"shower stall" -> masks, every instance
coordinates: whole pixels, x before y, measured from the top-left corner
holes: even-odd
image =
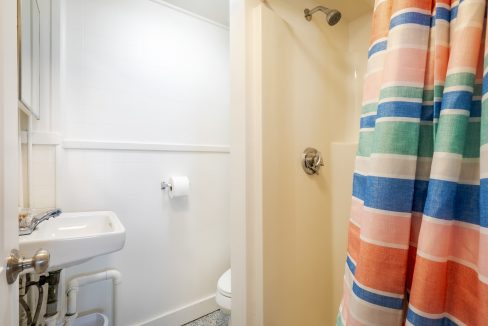
[[[233,189],[232,214],[233,242],[232,246],[233,286],[236,296],[232,299],[239,303],[239,293],[245,292],[247,299],[233,309],[233,318],[245,318],[247,325],[287,326],[300,325],[334,325],[341,297],[354,159],[358,135],[363,79],[366,69],[373,1],[347,1],[327,0],[315,1],[269,0],[265,2],[255,1],[235,2],[231,9],[231,51],[240,47],[245,49],[245,55],[233,53],[233,101],[245,99],[245,105],[233,105]],[[307,175],[302,168],[302,153],[307,148],[314,148],[322,153],[324,165],[317,174]],[[244,258],[237,256],[238,252],[245,253]],[[246,272],[239,275],[238,266]]]

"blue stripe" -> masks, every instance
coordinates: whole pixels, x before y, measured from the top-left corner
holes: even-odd
[[[440,117],[440,113],[442,105],[442,102],[440,101],[435,101],[434,104],[433,116],[434,118],[438,118]]]
[[[455,19],[456,17],[457,19],[458,12],[458,8],[459,10],[458,6],[453,6],[455,7],[451,8],[451,17],[450,19],[451,21]],[[461,1],[460,2],[461,4]]]
[[[481,100],[474,100],[473,99],[470,113],[470,117],[481,117],[481,113],[482,107]]]
[[[375,127],[376,117],[376,115],[369,115],[371,116],[362,117],[360,120],[360,128],[371,128]]]
[[[354,173],[353,178],[353,196],[359,199],[364,201],[364,191],[366,187],[367,179],[367,177],[363,175],[356,173]]]
[[[440,19],[449,22],[451,18],[451,12],[450,10],[443,7],[436,7],[436,13],[435,18],[436,20]]]
[[[420,180],[416,180],[414,186],[414,191],[412,209],[413,212],[418,212],[422,213],[424,210],[426,200],[428,191],[428,187],[429,183],[428,181]]]
[[[445,220],[455,220],[473,224],[480,225],[480,186],[476,185],[472,185],[458,184],[454,182],[441,180],[431,179],[429,183],[428,194],[424,210],[424,213],[429,216]],[[481,226],[487,227],[487,224]]]
[[[445,92],[443,96],[442,103],[442,109],[461,109],[470,111],[472,103],[472,92],[466,91],[454,91],[450,92]]]
[[[488,94],[488,74],[486,74],[483,76],[482,89],[482,93],[484,96],[487,92]]]
[[[379,177],[373,176],[368,176],[367,180],[365,198],[365,206],[372,208],[398,212],[411,212],[412,208],[412,204],[414,184],[415,180]]]
[[[392,29],[397,26],[404,24],[415,24],[427,26],[431,27],[431,15],[423,14],[415,12],[408,12],[401,14],[391,19],[390,24],[390,29]]]
[[[356,275],[355,274],[356,267],[350,258],[348,254],[346,258],[346,263],[348,267],[352,274],[352,275]]]
[[[414,325],[431,326],[458,326],[458,325],[446,317],[441,318],[437,319],[433,319],[421,316],[417,314],[409,308],[407,314],[407,320]]]
[[[363,300],[373,304],[394,309],[402,309],[403,305],[403,299],[390,297],[373,293],[361,288],[355,281],[353,284],[353,291],[357,296]]]
[[[480,225],[484,226],[488,226],[488,178],[485,178],[480,180]]]
[[[419,118],[421,115],[422,105],[418,103],[407,102],[397,101],[390,102],[385,102],[378,105],[378,118],[383,117],[402,117]]]
[[[434,106],[432,105],[422,105],[421,118],[422,121],[431,121],[433,120],[433,116]]]
[[[368,54],[368,58],[369,58],[373,55],[381,51],[383,51],[387,49],[387,41],[385,40],[375,44],[369,49]]]

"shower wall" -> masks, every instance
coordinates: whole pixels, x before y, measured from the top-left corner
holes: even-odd
[[[326,3],[303,1],[270,0],[255,9],[256,60],[255,69],[260,88],[257,94],[262,135],[262,163],[263,289],[263,321],[265,326],[308,325],[333,325],[340,300],[347,233],[346,229],[350,202],[354,156],[359,125],[362,79],[366,66],[371,6],[363,2],[347,5],[340,1],[335,3],[345,16],[334,28],[327,25],[322,14],[315,14],[311,23],[303,18],[303,9]],[[300,157],[306,147],[315,147],[324,154],[325,164],[319,175],[307,176],[302,169]]]

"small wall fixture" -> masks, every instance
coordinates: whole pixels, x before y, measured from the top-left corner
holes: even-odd
[[[320,167],[324,165],[324,163],[322,155],[319,151],[314,148],[306,148],[303,153],[302,156],[302,167],[307,174],[310,175],[319,174]]]
[[[326,22],[331,26],[337,24],[340,20],[342,16],[341,12],[335,9],[331,9],[323,6],[318,6],[310,10],[308,8],[304,10],[305,17],[307,21],[311,21],[312,19],[312,15],[317,12],[320,11],[326,14]]]

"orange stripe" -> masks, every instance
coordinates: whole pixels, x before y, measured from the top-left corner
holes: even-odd
[[[358,227],[352,223],[349,223],[348,238],[348,253],[353,260],[357,262],[358,255],[359,251],[360,242],[359,237],[359,233],[360,231]]]
[[[447,264],[430,261],[420,256],[416,256],[416,261],[411,292],[410,301],[411,304],[418,309],[424,312],[435,314],[439,314],[444,312],[444,303],[446,295],[446,288],[445,281],[447,273]]]
[[[391,14],[392,0],[387,0],[378,6],[375,11],[373,15],[372,35],[371,38],[370,45],[377,41],[379,39],[387,37],[389,30],[389,25]]]
[[[432,12],[433,8],[433,1],[429,0],[404,0],[400,1],[394,1],[394,4],[392,10],[395,13],[401,10],[408,9],[416,9],[427,10],[431,12]]]
[[[434,262],[417,256],[417,263],[415,268],[414,281],[410,299],[410,303],[416,308],[425,313],[438,314],[446,312],[455,317],[467,325],[480,326],[488,325],[488,285],[479,281],[477,273],[470,268],[452,261],[441,263]]]
[[[382,291],[398,294],[404,294],[406,275],[408,250],[384,247],[360,241],[360,250],[356,269],[355,278],[363,285]]]

